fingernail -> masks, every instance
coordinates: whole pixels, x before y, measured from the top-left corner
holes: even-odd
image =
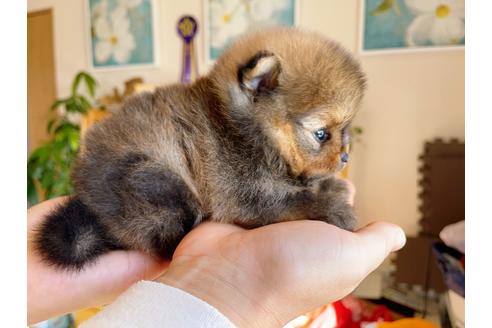
[[[399,227],[397,227],[397,230],[394,235],[394,244],[392,252],[393,251],[397,251],[401,249],[406,243],[406,236],[403,230]]]

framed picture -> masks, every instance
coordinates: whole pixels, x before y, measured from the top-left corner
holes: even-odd
[[[213,63],[230,43],[241,34],[257,29],[275,25],[294,26],[298,23],[299,11],[297,0],[206,0],[204,5],[205,31],[205,57],[208,64]]]
[[[157,9],[155,0],[87,0],[87,17],[89,53],[90,63],[93,69],[114,69],[153,66],[157,64],[157,41],[156,16]]]
[[[359,51],[364,54],[388,52],[432,50],[463,49],[465,42],[465,0],[445,0],[441,1],[433,0],[361,0],[361,22]]]

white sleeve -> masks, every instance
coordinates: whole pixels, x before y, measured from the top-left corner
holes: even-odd
[[[134,328],[175,327],[191,328],[200,327],[228,328],[235,327],[227,318],[216,309],[202,300],[184,291],[161,283],[146,281],[140,281],[132,286],[110,305],[90,319],[82,324],[80,328]]]

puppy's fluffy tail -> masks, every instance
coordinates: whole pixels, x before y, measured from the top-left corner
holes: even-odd
[[[41,225],[35,236],[35,247],[37,252],[46,263],[62,269],[71,269],[80,270],[88,263],[94,260],[100,255],[115,249],[119,249],[115,242],[111,240],[105,227],[99,221],[96,215],[84,204],[78,198],[71,198],[67,203],[59,207],[52,212],[48,216]]]

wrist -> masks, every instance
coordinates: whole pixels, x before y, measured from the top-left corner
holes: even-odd
[[[261,287],[258,280],[252,277],[232,263],[226,261],[203,257],[186,257],[182,256],[174,260],[166,272],[155,281],[161,282],[173,287],[178,288],[208,303],[219,311],[238,327],[276,327],[280,325],[273,312],[268,310],[269,296]]]

